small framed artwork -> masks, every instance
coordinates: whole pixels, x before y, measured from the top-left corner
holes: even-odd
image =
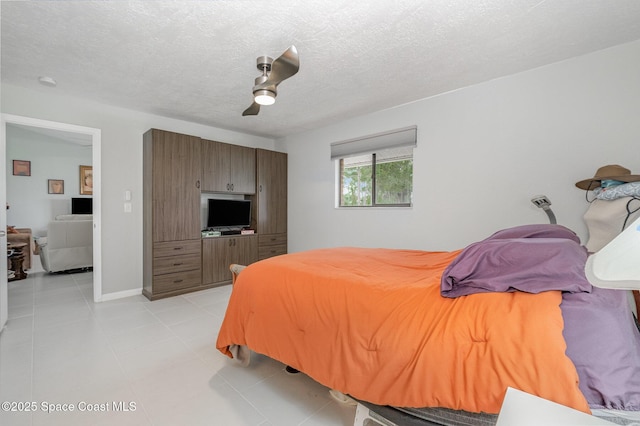
[[[93,183],[92,166],[88,166],[80,165],[80,195],[93,195]]]
[[[31,166],[30,161],[20,160],[13,160],[13,175],[16,176],[31,176]]]
[[[64,194],[64,180],[54,179],[48,179],[48,193],[51,194]]]

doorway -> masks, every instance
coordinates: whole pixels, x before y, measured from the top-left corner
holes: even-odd
[[[6,159],[0,165],[0,176],[6,177],[7,125],[17,125],[32,128],[37,131],[56,132],[90,139],[92,148],[93,188],[93,300],[98,303],[102,297],[101,248],[101,130],[92,128],[7,114],[2,114],[0,130],[0,151]],[[8,293],[7,270],[6,262],[0,262],[0,333],[5,326],[8,316]],[[6,209],[0,209],[0,249],[6,253],[7,245],[6,232]],[[6,202],[7,194],[6,182],[0,186],[0,201]]]

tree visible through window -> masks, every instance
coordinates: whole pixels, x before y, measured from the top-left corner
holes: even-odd
[[[340,160],[340,207],[377,206],[411,206],[413,171],[413,147],[403,147],[383,150],[375,153],[344,158]]]

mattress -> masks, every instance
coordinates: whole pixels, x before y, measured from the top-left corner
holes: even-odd
[[[629,411],[606,409],[592,409],[592,415],[603,419],[615,424],[631,426],[640,426],[640,411]]]
[[[497,414],[476,413],[472,413],[462,410],[452,410],[444,408],[405,408],[375,405],[364,401],[360,401],[360,405],[371,411],[367,415],[380,424],[387,426],[395,425],[404,426],[495,426],[498,416]],[[356,426],[360,426],[360,423],[355,423]]]
[[[397,425],[402,426],[495,426],[499,415],[482,413],[472,413],[461,410],[452,410],[444,408],[407,408],[376,405],[365,401],[359,401],[360,405],[371,411],[367,415],[377,423],[387,426]],[[617,425],[634,426],[640,426],[640,412],[604,409],[592,409],[592,415]],[[360,422],[354,425],[359,426]]]

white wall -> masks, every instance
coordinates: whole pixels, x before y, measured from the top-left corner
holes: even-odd
[[[273,140],[230,131],[109,106],[85,100],[57,95],[56,89],[33,91],[3,83],[1,107],[4,113],[101,129],[102,203],[102,268],[103,274],[102,287],[104,295],[142,288],[142,134],[150,128],[156,128],[183,133],[240,145],[273,149]],[[124,190],[132,190],[132,213],[123,213]]]
[[[314,248],[346,245],[414,248],[430,250],[449,250],[461,248],[502,228],[529,223],[548,223],[547,216],[530,202],[532,196],[545,193],[550,199],[558,222],[574,230],[586,242],[587,232],[581,217],[588,206],[584,192],[574,186],[575,181],[592,177],[598,167],[608,164],[620,164],[640,174],[640,40],[556,64],[481,84],[278,140],[275,148],[289,153],[289,248],[291,252]],[[414,205],[412,209],[386,209],[352,210],[335,208],[335,164],[329,160],[330,143],[414,124],[418,125],[418,146],[414,152]]]
[[[587,233],[581,217],[587,207],[583,192],[574,187],[575,182],[592,176],[599,166],[618,163],[640,174],[639,138],[640,134],[640,41],[593,54],[346,121],[277,141],[127,110],[58,95],[54,92],[32,91],[8,85],[2,85],[2,112],[102,129],[102,170],[103,294],[141,288],[142,278],[142,133],[153,127],[244,145],[289,152],[289,247],[292,252],[310,248],[349,245],[416,248],[431,250],[458,249],[503,227],[529,223],[545,223],[548,217],[529,202],[532,195],[548,194],[559,222],[575,230],[584,239]],[[418,146],[414,154],[414,208],[408,209],[343,210],[334,208],[335,166],[329,159],[329,143],[414,124],[418,125]],[[123,213],[123,192],[128,189],[133,193],[133,213]]]
[[[79,193],[79,165],[92,165],[92,147],[66,142],[14,126],[7,125],[6,163],[7,173],[7,198],[10,208],[7,212],[7,224],[21,228],[31,228],[34,236],[45,236],[48,222],[57,215],[71,213],[71,197],[88,197]],[[31,176],[13,176],[12,160],[25,160],[31,162]],[[48,179],[59,179],[64,181],[64,194],[48,194]]]

